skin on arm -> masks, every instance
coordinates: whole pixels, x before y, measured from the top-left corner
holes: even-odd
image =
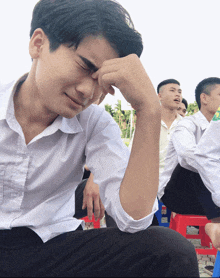
[[[135,136],[128,165],[120,189],[120,200],[123,208],[133,219],[138,220],[145,217],[150,214],[157,195],[159,180],[159,145],[161,114],[159,101],[153,86],[146,72],[137,55],[132,54],[123,58],[118,58],[110,60],[104,62],[101,68],[97,72],[93,74],[93,78],[97,78],[99,83],[103,88],[106,94],[109,93],[114,94],[113,86],[117,87],[121,92],[125,98],[137,112],[137,118]]]

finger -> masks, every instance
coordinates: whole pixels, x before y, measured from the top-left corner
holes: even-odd
[[[97,221],[99,219],[100,215],[100,201],[98,200],[100,200],[99,196],[98,196],[94,198],[94,211],[95,221]]]
[[[118,74],[115,72],[111,72],[113,73],[107,73],[103,75],[100,78],[99,84],[103,87],[105,91],[113,95],[114,95],[115,91],[113,87],[113,86],[118,87],[117,84],[118,78]]]
[[[101,87],[103,88],[103,92],[105,96],[108,94],[110,94],[114,96],[115,94],[115,89],[110,85],[106,85],[108,86],[103,87],[105,86]]]
[[[85,195],[84,194],[83,199],[82,210],[84,210],[87,206],[87,199]]]
[[[100,198],[100,220],[104,217],[105,213],[105,208]]]
[[[102,66],[97,72],[95,72],[92,76],[93,79],[97,79],[100,86],[103,86],[102,82],[103,76],[107,75],[105,74],[117,73],[120,69],[120,67],[113,64],[111,65]],[[114,83],[110,84],[107,85],[114,85]]]
[[[91,196],[90,195],[87,199],[87,215],[90,221],[91,219],[92,221],[93,211],[93,200]]]

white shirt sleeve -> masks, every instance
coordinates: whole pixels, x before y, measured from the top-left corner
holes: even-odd
[[[180,121],[173,134],[171,139],[177,154],[178,159],[178,163],[184,168],[190,170],[194,172],[198,172],[197,169],[197,163],[195,159],[194,153],[196,148],[196,140],[195,136],[196,128],[195,124],[192,121],[183,119],[185,120]]]
[[[93,130],[86,147],[86,163],[91,172],[94,174],[94,182],[99,185],[101,199],[107,212],[116,222],[119,229],[126,232],[134,233],[147,228],[151,225],[154,214],[158,209],[158,202],[156,198],[151,213],[143,219],[135,220],[125,212],[121,205],[119,195],[120,185],[123,179],[130,155],[130,152],[121,139],[120,130],[118,126],[111,116],[103,112]]]
[[[220,208],[220,188],[219,184],[220,174],[220,143],[219,139],[220,129],[220,121],[211,121],[211,122],[205,133],[200,140],[195,151],[195,157],[198,167],[198,171],[205,185],[211,193],[213,201]]]

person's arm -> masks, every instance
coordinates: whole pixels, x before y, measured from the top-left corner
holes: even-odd
[[[212,195],[213,202],[220,208],[220,188],[219,184],[220,170],[220,145],[219,141],[220,127],[220,119],[217,121],[211,121],[210,124],[205,133],[200,140],[196,148],[194,155],[198,166],[197,167],[199,173],[205,185]]]
[[[103,218],[105,213],[105,209],[103,204],[100,198],[99,187],[98,185],[94,183],[93,179],[94,177],[92,173],[91,172],[90,176],[87,181],[85,188],[83,192],[83,203],[82,207],[83,211],[86,207],[87,209],[87,215],[90,220],[92,220],[92,217],[94,211],[94,216],[96,221]]]
[[[138,57],[132,54],[124,58],[115,59],[104,62],[103,67],[93,75],[93,78],[97,78],[99,83],[103,88],[105,92],[114,93],[112,86],[116,86],[121,92],[125,98],[137,112],[137,116],[136,129],[130,157],[124,177],[121,183],[119,195],[122,207],[127,214],[131,216],[135,221],[145,217],[151,213],[157,195],[159,179],[159,144],[160,130],[161,114],[159,101],[153,86]]]
[[[184,168],[190,170],[194,172],[197,172],[197,165],[194,154],[197,145],[195,136],[196,128],[195,124],[190,120],[186,119],[180,121],[173,133],[171,140],[177,154],[179,164]]]

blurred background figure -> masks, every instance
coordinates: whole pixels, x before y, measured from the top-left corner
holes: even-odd
[[[182,98],[182,102],[180,104],[179,109],[178,107],[177,112],[183,117],[187,116],[186,115],[187,110],[188,106],[188,104],[186,100],[187,99]]]

